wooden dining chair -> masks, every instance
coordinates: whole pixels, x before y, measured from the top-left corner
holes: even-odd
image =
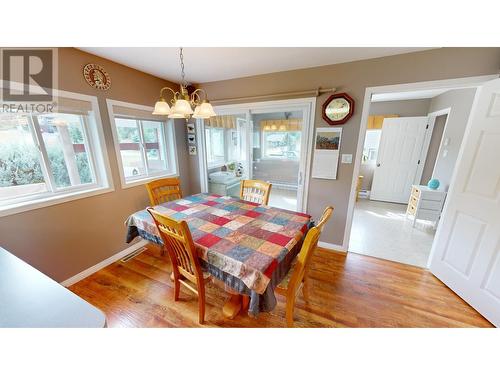
[[[320,231],[320,235],[322,233],[324,226],[328,220],[329,220],[333,213],[334,209],[332,206],[327,206],[324,210],[321,217],[315,225],[315,227]],[[304,274],[302,292],[305,299],[308,300],[309,298],[308,292],[309,290],[309,271],[310,271],[309,267],[307,267]]]
[[[297,294],[300,289],[304,288],[303,281],[306,270],[319,239],[320,231],[317,227],[312,227],[308,232],[304,240],[300,253],[298,254],[296,263],[279,285],[277,286],[276,291],[277,293],[286,297],[286,322],[288,327],[293,327],[294,324],[293,319],[294,307]]]
[[[309,249],[310,254],[308,255],[307,262],[304,263],[302,267],[303,268],[302,275],[298,280],[300,285],[293,285],[296,288],[294,296],[296,296],[297,291],[301,288],[305,300],[309,300],[308,288],[309,290],[309,261],[315,248],[317,247],[317,242],[326,222],[329,220],[333,213],[334,208],[331,206],[326,207],[317,223],[308,233],[313,229],[318,232],[316,243],[313,249]],[[293,326],[293,312],[295,297],[294,297],[292,306],[289,303],[290,298],[284,291],[289,289],[290,282],[293,275],[297,271],[296,268],[300,261],[300,257],[306,246],[307,235],[296,262],[293,267],[276,289],[279,294],[282,294],[287,296],[287,314],[292,314],[290,317],[287,315],[287,326]],[[289,309],[291,313],[288,313]]]
[[[163,178],[156,180],[152,181],[146,184],[146,186],[149,196],[151,205],[157,205],[174,200],[182,198],[182,192],[180,186],[180,178]]]
[[[242,180],[240,184],[240,199],[260,204],[267,205],[269,200],[269,196],[271,191],[272,184],[270,183],[259,180]]]
[[[177,221],[164,215],[150,207],[146,208],[153,218],[161,236],[163,242],[167,250],[172,263],[174,287],[174,300],[178,302],[180,289],[180,284],[182,284],[187,288],[198,296],[199,310],[199,323],[204,324],[205,308],[205,284],[210,278],[209,273],[203,273],[199,263],[197,252],[188,226],[186,221]]]

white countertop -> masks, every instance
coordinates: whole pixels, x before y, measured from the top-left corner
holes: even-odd
[[[0,327],[77,327],[100,328],[105,327],[106,323],[105,315],[101,311],[90,304],[58,283],[7,251],[0,247]]]

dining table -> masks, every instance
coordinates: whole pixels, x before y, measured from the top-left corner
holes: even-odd
[[[224,316],[232,318],[242,309],[247,308],[249,315],[256,316],[261,312],[273,311],[277,303],[274,291],[276,287],[288,273],[300,249],[305,235],[312,224],[310,215],[251,202],[232,197],[208,193],[201,193],[188,196],[155,206],[155,210],[173,219],[187,221],[203,270],[224,283],[231,296],[222,309]],[[125,223],[127,228],[126,242],[130,243],[135,237],[140,237],[163,247],[160,234],[149,212],[145,209],[129,215]]]

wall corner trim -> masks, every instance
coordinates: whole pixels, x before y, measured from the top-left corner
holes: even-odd
[[[93,266],[59,283],[65,287],[68,287],[80,281],[94,273],[111,264],[146,245],[150,242],[143,239],[121,251],[104,260]]]
[[[342,246],[337,244],[334,244],[326,242],[319,241],[318,244],[318,246],[325,249],[334,251],[338,252],[347,253],[346,249]]]

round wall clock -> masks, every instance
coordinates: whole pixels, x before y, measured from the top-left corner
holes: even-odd
[[[354,101],[348,94],[344,93],[332,94],[323,104],[322,111],[322,116],[325,121],[330,125],[339,125],[343,124],[349,120],[352,115],[354,111]]]
[[[109,74],[105,71],[103,67],[96,64],[90,63],[85,65],[83,71],[84,77],[87,83],[94,88],[102,90],[108,90],[111,85],[111,80]]]

